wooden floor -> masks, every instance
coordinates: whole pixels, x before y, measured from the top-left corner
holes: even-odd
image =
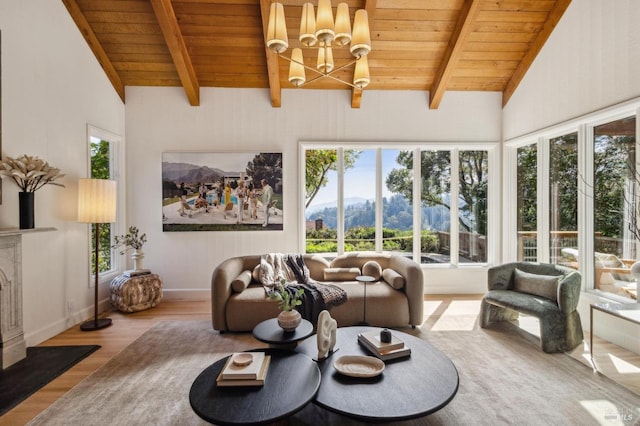
[[[194,301],[164,301],[155,308],[132,314],[125,314],[118,312],[112,312],[107,315],[113,319],[113,326],[94,332],[83,332],[76,326],[44,342],[40,346],[100,344],[101,348],[69,370],[0,418],[0,425],[24,425],[81,381],[103,365],[160,320],[211,320],[210,300]],[[422,328],[429,330],[467,330],[476,327],[480,304],[480,296],[473,295],[469,296],[461,295],[443,296],[427,295],[425,299],[425,321]],[[596,361],[599,371],[640,394],[640,355],[629,352],[610,343],[596,339],[594,346],[596,350]],[[588,344],[573,351],[573,356],[588,364]]]

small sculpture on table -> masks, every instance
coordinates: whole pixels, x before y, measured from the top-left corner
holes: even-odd
[[[336,341],[336,335],[337,323],[335,319],[333,319],[327,310],[323,310],[318,316],[317,333],[318,361],[325,359],[334,352]]]

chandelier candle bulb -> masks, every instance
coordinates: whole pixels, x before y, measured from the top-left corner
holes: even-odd
[[[316,22],[316,37],[321,42],[330,44],[334,40],[335,32],[333,14],[331,3],[331,0],[319,0],[318,4]]]
[[[307,2],[303,6],[302,14],[301,18],[300,29],[299,41],[305,46],[309,47],[313,46],[317,43],[317,39],[315,34],[316,30],[316,24],[314,11],[314,7],[312,3]]]
[[[367,55],[371,50],[371,44],[369,27],[368,22],[368,15],[366,10],[362,9],[356,11],[354,19],[353,32],[351,43],[350,51],[354,57],[359,58]]]
[[[267,47],[271,50],[279,54],[284,52],[288,47],[288,39],[283,4],[276,2],[271,4],[267,34]]]
[[[350,43],[351,39],[351,26],[350,22],[349,11],[347,3],[339,3],[337,9],[335,25],[335,42],[341,46],[345,46]]]

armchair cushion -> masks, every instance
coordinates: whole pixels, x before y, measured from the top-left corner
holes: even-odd
[[[544,297],[557,303],[558,299],[558,285],[560,276],[542,275],[524,272],[517,268],[514,268],[514,290],[521,292]]]

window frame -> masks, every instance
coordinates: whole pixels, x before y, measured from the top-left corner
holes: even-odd
[[[375,251],[382,252],[382,163],[382,150],[388,149],[413,151],[413,227],[414,231],[413,246],[413,259],[420,264],[420,240],[421,224],[420,206],[421,202],[420,150],[446,150],[451,152],[452,166],[451,196],[453,201],[457,193],[459,184],[457,170],[460,151],[487,151],[488,159],[488,192],[487,209],[497,213],[488,215],[487,224],[487,262],[479,263],[459,263],[459,230],[457,226],[458,209],[451,209],[451,263],[421,265],[428,268],[475,267],[485,267],[489,264],[494,264],[500,259],[500,235],[501,209],[500,204],[501,196],[500,173],[492,172],[500,169],[500,142],[393,142],[314,141],[300,141],[299,146],[299,174],[301,181],[304,181],[306,162],[306,150],[334,149],[338,150],[337,193],[337,228],[338,248],[335,255],[344,254],[344,190],[343,151],[353,149],[376,150],[376,217],[375,222],[376,234]],[[301,210],[299,216],[299,252],[306,252],[305,185],[300,185],[299,193]]]
[[[125,182],[123,170],[124,170],[125,159],[124,138],[121,136],[87,123],[86,130],[86,142],[87,154],[86,152],[87,165],[86,176],[91,178],[91,153],[90,146],[93,138],[97,138],[104,141],[108,141],[110,146],[110,178],[117,182],[117,199],[116,222],[110,224],[111,230],[111,236],[115,235],[124,234],[125,226]],[[126,258],[122,256],[115,250],[111,248],[111,270],[99,272],[99,284],[109,283],[112,279],[119,275],[126,265]],[[89,287],[93,289],[95,277],[92,271],[91,264],[91,256],[93,256],[92,239],[88,237],[87,242],[87,258],[89,275],[88,280]],[[91,236],[91,228],[93,224],[87,223],[87,235]]]
[[[636,123],[640,123],[640,97],[587,114],[517,137],[505,141],[503,161],[504,177],[503,191],[506,199],[517,196],[516,180],[517,176],[517,148],[537,143],[538,151],[538,211],[537,242],[538,262],[549,262],[549,197],[549,140],[569,133],[578,132],[578,172],[581,177],[578,181],[578,234],[579,270],[583,278],[582,290],[611,300],[622,301],[620,297],[594,289],[594,254],[595,249],[594,234],[594,127],[631,116],[636,116]],[[503,242],[503,262],[517,261],[517,208],[510,208],[509,203],[504,203]],[[636,124],[636,152],[640,152],[640,126]],[[640,160],[636,157],[636,165],[640,171]]]

